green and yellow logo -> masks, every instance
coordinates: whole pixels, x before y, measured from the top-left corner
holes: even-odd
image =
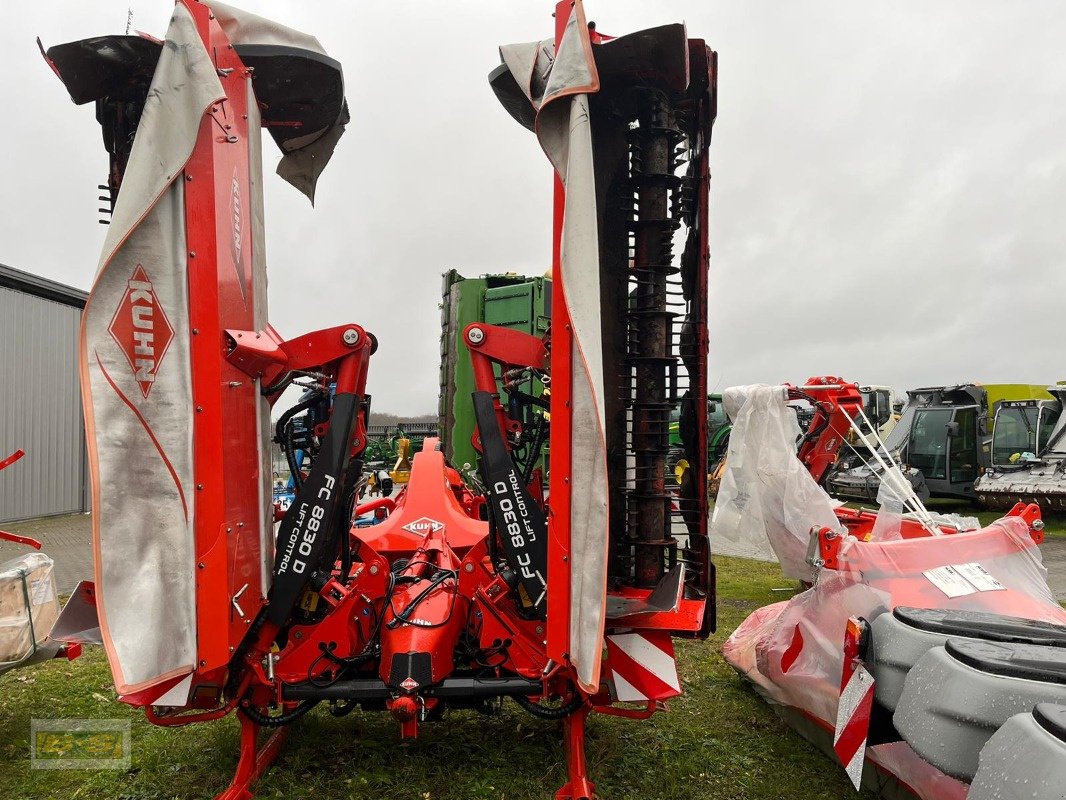
[[[60,719],[32,719],[31,724],[31,764],[34,769],[128,769],[130,765],[130,721],[117,719],[95,720]]]

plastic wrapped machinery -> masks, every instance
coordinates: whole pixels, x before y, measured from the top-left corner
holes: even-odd
[[[0,566],[0,672],[28,660],[46,646],[48,635],[60,611],[52,560],[42,553],[33,552],[8,561]]]

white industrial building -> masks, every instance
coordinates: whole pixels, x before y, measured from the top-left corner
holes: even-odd
[[[81,408],[77,351],[80,320],[87,296],[86,292],[0,264],[0,460],[21,448],[27,455],[0,473],[0,522],[89,511],[90,499],[83,416]]]

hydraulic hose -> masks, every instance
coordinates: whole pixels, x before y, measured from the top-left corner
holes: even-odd
[[[285,371],[275,383],[269,386],[262,387],[260,391],[261,395],[265,397],[278,393],[288,385],[292,380],[294,376],[291,371]]]
[[[257,724],[264,727],[282,727],[296,721],[314,708],[320,701],[316,699],[302,701],[296,708],[289,712],[276,716],[262,714],[250,705],[241,705],[241,711]]]
[[[297,463],[294,441],[293,431],[291,426],[286,426],[284,441],[283,445],[287,462],[289,467],[294,487],[298,492],[302,486],[303,481],[300,469],[301,465]]]
[[[275,427],[275,441],[280,444],[283,443],[283,433],[288,422],[297,414],[313,406],[321,397],[323,393],[320,390],[312,392],[309,396],[295,404],[281,415],[278,420]]]
[[[523,482],[528,485],[534,469],[544,441],[544,435],[546,424],[543,415],[539,419],[527,461],[523,470]]]
[[[276,424],[274,441],[283,446],[294,484],[295,488],[299,489],[302,483],[300,475],[300,465],[296,464],[295,459],[294,444],[292,440],[292,433],[288,426],[293,417],[311,407],[321,399],[322,391],[317,391],[296,404],[281,415]]]
[[[547,707],[521,696],[515,696],[513,700],[525,710],[536,717],[547,720],[560,720],[574,713],[583,705],[584,701],[580,696],[576,696],[569,702],[557,708]]]

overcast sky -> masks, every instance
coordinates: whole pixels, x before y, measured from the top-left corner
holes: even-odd
[[[1066,217],[1066,3],[928,2],[858,3],[587,0],[586,11],[602,33],[619,34],[680,19],[719,52],[719,115],[712,142],[711,385],[792,381],[823,373],[903,388],[951,382],[1048,382],[1065,378]],[[550,168],[533,138],[497,105],[485,77],[498,62],[497,45],[547,37],[552,33],[551,2],[293,2],[246,0],[242,6],[315,35],[344,66],[352,121],[318,187],[317,208],[273,175],[266,186],[271,321],[286,337],[348,321],[362,323],[382,341],[369,373],[375,409],[413,414],[436,408],[440,273],[451,267],[471,276],[500,270],[542,275],[550,257]],[[75,107],[36,51],[36,35],[48,45],[126,29],[127,2],[21,3],[7,10],[0,38],[3,180],[0,190],[0,262],[87,289],[106,229],[97,223],[97,186],[106,177],[107,159],[91,106]],[[171,9],[166,0],[133,2],[133,27],[162,37]],[[266,139],[268,174],[280,156]]]

